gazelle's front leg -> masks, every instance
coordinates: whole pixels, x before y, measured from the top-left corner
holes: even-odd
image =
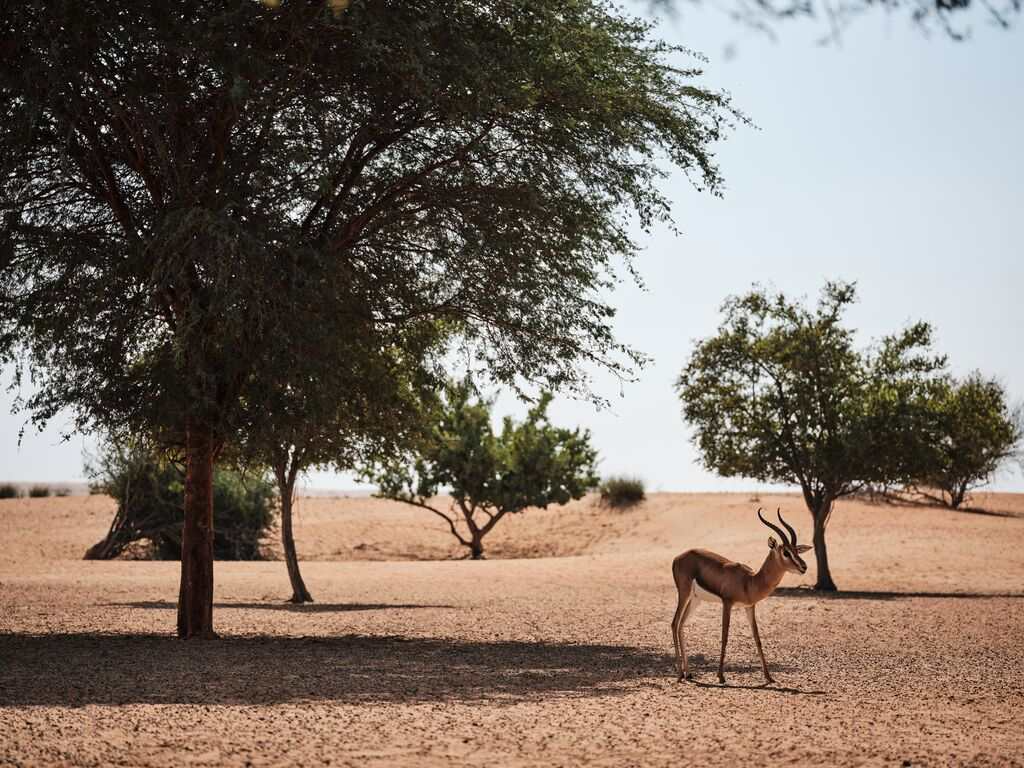
[[[748,606],[746,610],[748,621],[750,625],[757,650],[759,654],[762,666],[763,673],[766,683],[774,683],[773,679],[769,673],[762,646],[757,625],[754,606]]]
[[[720,660],[718,675],[718,679],[720,683],[725,683],[724,671],[724,667],[732,607],[732,603],[723,599],[722,603],[723,607],[722,630],[722,634]]]

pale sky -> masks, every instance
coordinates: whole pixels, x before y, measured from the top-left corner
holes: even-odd
[[[686,9],[681,18],[661,24],[664,37],[710,56],[704,83],[728,91],[759,128],[741,128],[719,147],[718,157],[727,183],[724,200],[701,195],[675,176],[666,185],[682,237],[661,229],[642,239],[645,250],[637,264],[648,286],[646,293],[626,285],[614,295],[620,338],[654,358],[635,383],[624,385],[598,376],[598,391],[612,401],[612,409],[598,412],[589,404],[559,398],[551,408],[555,423],[588,426],[602,457],[602,473],[624,472],[643,476],[651,490],[753,489],[753,481],[725,481],[699,468],[672,386],[695,340],[715,332],[722,300],[759,282],[813,300],[825,279],[857,280],[861,301],[847,318],[869,340],[921,318],[935,325],[937,350],[948,355],[954,374],[976,369],[1000,379],[1016,401],[1024,398],[1020,297],[1024,274],[1024,27],[1002,32],[977,23],[972,41],[957,44],[938,34],[926,37],[901,14],[870,13],[847,30],[840,47],[818,47],[812,42],[825,31],[821,26],[782,27],[776,43],[738,28],[710,10]],[[16,437],[24,418],[8,415],[12,396],[0,391],[0,480],[57,482],[82,479],[83,437],[60,443],[58,425],[39,435],[28,431],[19,448]],[[314,488],[355,488],[346,476],[317,472],[309,480]],[[1015,469],[1000,476],[994,488],[1024,491],[1024,477]],[[501,398],[497,415],[524,411],[512,397]]]

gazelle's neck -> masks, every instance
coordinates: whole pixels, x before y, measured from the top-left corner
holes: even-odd
[[[761,567],[753,578],[756,590],[760,596],[759,599],[763,599],[768,596],[774,591],[781,581],[785,574],[785,569],[776,557],[773,551],[770,550]]]

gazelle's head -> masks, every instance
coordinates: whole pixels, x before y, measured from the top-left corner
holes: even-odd
[[[812,548],[807,545],[798,545],[795,531],[781,516],[781,509],[777,509],[777,515],[780,522],[789,533],[789,537],[778,527],[766,520],[761,514],[760,507],[757,513],[760,520],[781,537],[781,543],[777,542],[774,537],[770,537],[768,542],[773,555],[779,562],[785,570],[799,574],[804,574],[807,570],[807,565],[800,555]]]

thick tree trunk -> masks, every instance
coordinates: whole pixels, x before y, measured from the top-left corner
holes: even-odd
[[[184,496],[184,523],[182,535],[181,579],[179,597],[177,631],[180,638],[206,638],[215,636],[212,619],[213,595],[213,469],[216,450],[215,442],[209,429],[190,422],[186,430],[186,470]]]
[[[813,544],[815,553],[817,578],[815,586],[815,590],[826,591],[837,591],[837,588],[831,576],[826,545],[826,529],[833,502],[832,500],[825,498],[812,512],[814,521],[813,534]]]
[[[284,484],[279,482],[279,490],[281,501],[281,525],[282,541],[287,569],[293,594],[289,601],[295,603],[314,602],[305,585],[300,572],[293,534],[292,517],[294,494],[294,480],[285,480]]]

